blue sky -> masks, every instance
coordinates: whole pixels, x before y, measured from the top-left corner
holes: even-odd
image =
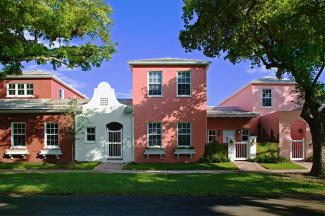
[[[182,12],[183,0],[166,0],[162,1],[150,0],[106,0],[114,11],[112,16],[114,23],[111,33],[111,40],[120,44],[116,48],[118,53],[113,55],[109,62],[104,62],[100,68],[94,68],[89,72],[83,72],[80,68],[72,69],[68,69],[64,66],[54,72],[50,64],[44,66],[36,65],[32,63],[25,64],[25,70],[43,70],[54,74],[86,95],[91,98],[94,90],[100,82],[106,81],[114,88],[118,98],[132,98],[132,73],[126,61],[153,58],[159,58],[168,57],[207,60],[212,62],[207,73],[207,82],[208,106],[217,105],[251,80],[266,76],[275,76],[274,72],[265,70],[263,67],[251,69],[249,61],[234,65],[222,58],[218,59],[213,59],[205,57],[202,52],[197,51],[190,53],[185,53],[178,38],[179,32],[183,27]],[[76,44],[81,44],[83,41],[72,41]],[[325,75],[323,74],[320,80],[325,81]]]

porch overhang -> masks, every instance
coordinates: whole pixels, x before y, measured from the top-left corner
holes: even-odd
[[[260,113],[246,111],[237,106],[218,106],[214,107],[207,107],[207,117],[217,117],[226,118],[224,117],[233,118],[239,117],[242,118],[255,118],[261,115]]]

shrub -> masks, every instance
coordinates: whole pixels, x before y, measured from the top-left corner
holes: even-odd
[[[144,149],[149,150],[164,150],[164,148],[160,147],[147,147]]]
[[[313,162],[313,156],[309,156],[311,157],[307,157],[306,160],[308,162]]]
[[[177,149],[196,149],[192,146],[188,147],[175,147],[174,150]]]
[[[226,156],[228,156],[228,145],[223,143],[218,143],[216,140],[215,142],[211,142],[206,144],[205,147],[205,149],[203,157],[201,158],[201,162],[204,163],[221,163],[230,162],[230,159]]]
[[[251,159],[251,158],[247,160],[250,162],[267,163],[286,163],[290,161],[286,158],[282,156],[268,155],[260,155],[256,157],[257,158]]]

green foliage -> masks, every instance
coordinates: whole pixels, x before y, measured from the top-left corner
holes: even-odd
[[[313,162],[313,156],[310,156],[306,158],[306,162]]]
[[[201,157],[201,162],[204,163],[223,163],[230,162],[230,159],[226,156],[228,156],[228,145],[226,144],[215,142],[210,142],[205,145],[205,149],[202,159]]]
[[[277,143],[266,142],[264,143],[258,142],[257,145],[257,156],[279,156],[279,144]]]
[[[164,150],[164,148],[160,147],[147,147],[144,149],[149,150]]]
[[[94,161],[92,162],[78,162],[74,163],[68,162],[25,162],[5,163],[0,163],[0,169],[40,169],[61,170],[70,170],[74,169],[81,170],[91,170],[98,166],[99,162]]]
[[[132,163],[128,163],[127,165],[123,167],[123,170],[237,170],[238,168],[232,163],[183,163],[171,164],[159,163],[139,164]]]
[[[252,162],[263,163],[288,163],[289,161],[290,160],[286,158],[281,156],[269,155],[259,155],[255,158],[251,158],[246,161]]]
[[[270,170],[274,170],[287,169],[306,169],[305,167],[292,163],[260,163],[260,165]]]
[[[117,43],[112,43],[110,39],[110,33],[113,23],[111,16],[113,11],[109,5],[103,0],[64,0],[60,1],[56,0],[26,0],[22,1],[14,0],[1,0],[0,3],[0,61],[3,66],[0,74],[0,78],[4,78],[7,75],[21,75],[22,61],[34,61],[38,64],[44,65],[49,61],[52,65],[54,70],[63,64],[70,68],[80,67],[85,71],[89,71],[92,67],[98,67],[102,64],[103,60],[109,60],[116,51],[114,47]],[[68,43],[73,39],[89,39],[90,41],[79,46]],[[95,39],[99,39],[101,43],[99,46],[92,43]],[[28,39],[23,35],[29,33],[34,39]],[[54,46],[55,41],[60,43],[59,47]],[[43,43],[38,43],[41,39]]]
[[[178,147],[178,146],[174,148],[174,150],[177,149],[196,149],[192,146],[188,147]]]

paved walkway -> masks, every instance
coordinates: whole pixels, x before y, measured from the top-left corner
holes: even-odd
[[[233,162],[240,170],[247,171],[267,171],[267,169],[266,169],[257,163],[255,162],[239,161],[235,161]]]

